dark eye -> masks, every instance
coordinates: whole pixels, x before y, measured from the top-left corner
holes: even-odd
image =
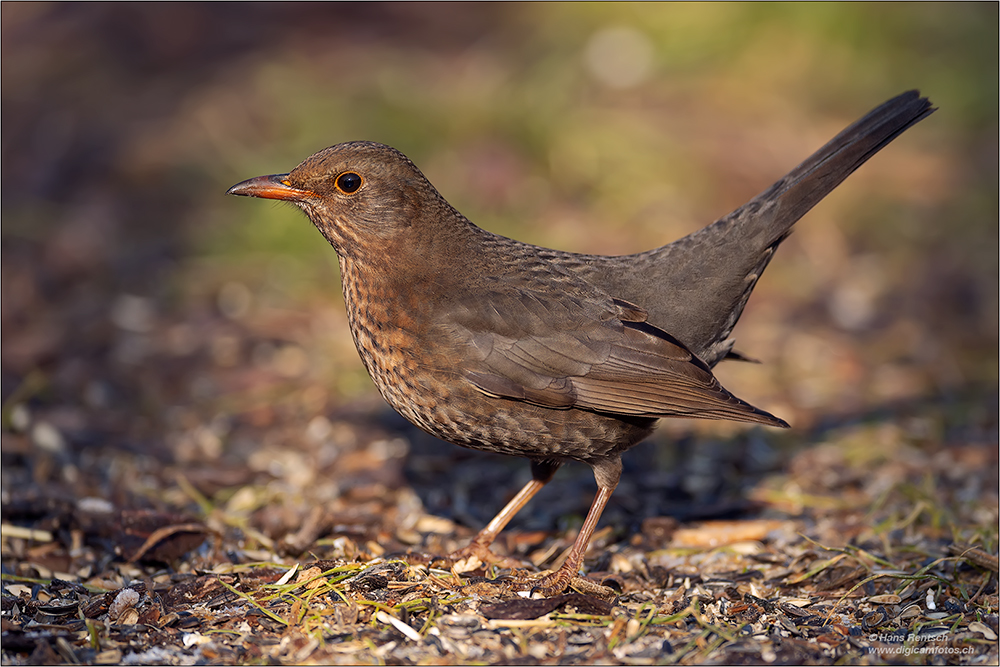
[[[337,177],[336,184],[338,189],[345,193],[350,194],[358,190],[362,184],[362,178],[359,174],[352,172],[346,172]]]

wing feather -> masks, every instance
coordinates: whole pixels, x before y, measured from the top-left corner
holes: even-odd
[[[646,322],[646,313],[639,306],[598,293],[598,298],[554,298],[527,288],[480,294],[478,308],[457,309],[460,314],[451,324],[452,332],[465,339],[474,352],[471,366],[464,375],[482,393],[559,409],[573,408],[620,415],[652,417],[677,416],[734,420],[786,426],[785,422],[742,401],[723,388],[707,366],[674,337]]]

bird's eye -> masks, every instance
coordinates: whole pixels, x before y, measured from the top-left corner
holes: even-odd
[[[352,172],[345,172],[338,176],[336,182],[336,187],[341,191],[347,194],[353,193],[361,187],[363,180],[359,174]]]

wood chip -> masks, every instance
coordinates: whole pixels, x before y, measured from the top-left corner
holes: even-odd
[[[782,527],[787,522],[775,520],[757,520],[755,521],[709,521],[694,527],[677,529],[672,535],[671,545],[675,547],[689,547],[710,548],[742,542],[763,540],[769,533]]]
[[[974,621],[969,624],[968,628],[969,630],[983,635],[987,639],[991,641],[995,641],[998,639],[998,635],[989,627],[980,621]]]
[[[292,578],[298,569],[299,565],[297,562],[293,567],[284,573],[274,584],[280,586],[287,584]]]
[[[417,521],[414,527],[415,530],[421,533],[430,533],[447,535],[455,533],[455,523],[448,519],[432,515],[422,515]]]
[[[386,612],[379,609],[374,616],[380,622],[391,625],[398,630],[405,636],[412,641],[417,642],[421,642],[422,638],[420,634],[410,626]]]
[[[961,557],[979,566],[990,570],[996,572],[1000,571],[1000,559],[996,556],[990,554],[976,547],[970,547],[957,544],[953,544],[949,546],[949,551],[953,554]]]
[[[323,585],[325,581],[322,577],[322,569],[318,567],[314,566],[300,572],[296,578],[296,583],[303,585],[308,591]]]
[[[460,560],[455,563],[452,568],[452,572],[457,575],[474,571],[480,569],[483,565],[482,561],[475,555],[470,556]]]
[[[35,529],[31,529],[9,524],[1,524],[0,531],[4,538],[18,538],[36,542],[51,542],[53,538],[52,533],[48,531]]]
[[[884,594],[882,595],[877,595],[871,596],[866,600],[873,604],[878,604],[882,605],[887,604],[897,604],[901,601],[901,597],[899,595],[891,594]]]

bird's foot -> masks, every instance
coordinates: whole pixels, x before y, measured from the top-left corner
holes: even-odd
[[[553,572],[546,574],[540,579],[534,581],[530,591],[530,597],[552,597],[563,593],[569,586],[573,578],[573,574],[561,568]]]
[[[536,598],[552,597],[563,593],[570,588],[579,592],[604,599],[614,599],[620,591],[616,591],[615,589],[595,582],[565,569],[561,568],[553,572],[546,573],[541,579],[536,580],[530,590],[531,597]]]

